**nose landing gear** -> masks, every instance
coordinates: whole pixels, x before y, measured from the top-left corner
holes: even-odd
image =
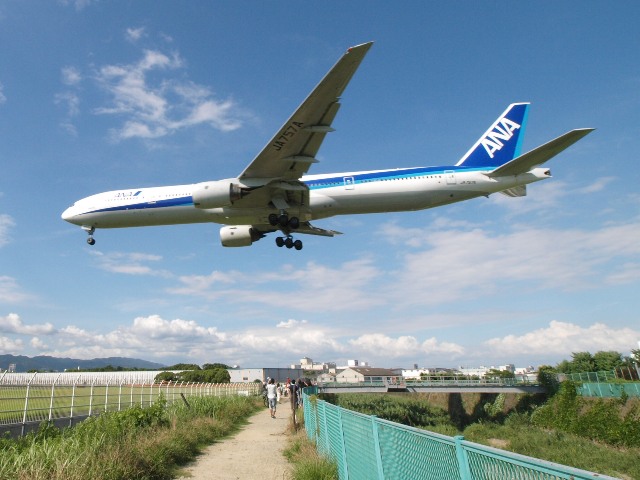
[[[93,234],[95,231],[95,227],[91,226],[92,227],[85,226],[80,227],[88,233],[87,243],[90,245],[94,245],[95,243],[95,239],[93,238]]]

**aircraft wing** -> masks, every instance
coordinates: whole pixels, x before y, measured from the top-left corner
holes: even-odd
[[[312,163],[317,163],[315,157],[327,133],[332,132],[331,124],[340,106],[339,99],[373,42],[351,47],[340,59],[257,156],[238,177],[242,180],[279,178],[290,181],[297,181],[309,168]]]
[[[315,227],[308,222],[301,222],[299,227],[295,229],[295,233],[314,235],[319,236],[332,237],[336,235],[342,235],[342,232],[331,230],[327,230]],[[269,233],[279,230],[269,225],[252,225],[253,228],[262,233]],[[284,233],[287,233],[286,229]]]
[[[564,150],[594,130],[593,128],[586,128],[572,130],[557,138],[522,155],[506,163],[487,174],[490,177],[501,177],[521,174],[529,171],[533,168],[544,163]]]

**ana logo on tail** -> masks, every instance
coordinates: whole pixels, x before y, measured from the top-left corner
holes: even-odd
[[[494,129],[487,133],[485,137],[481,141],[482,146],[483,146],[490,158],[494,158],[494,153],[502,148],[505,144],[500,140],[509,141],[513,136],[513,132],[521,127],[521,125],[503,116],[499,121],[497,125],[495,125]]]

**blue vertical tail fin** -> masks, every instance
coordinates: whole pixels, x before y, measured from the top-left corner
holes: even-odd
[[[529,103],[514,103],[509,106],[455,166],[494,168],[504,164],[520,155],[521,146],[528,115]]]

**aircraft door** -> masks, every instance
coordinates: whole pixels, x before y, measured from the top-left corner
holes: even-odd
[[[354,177],[350,176],[352,177],[344,177],[344,185],[346,190],[353,190],[355,186],[355,184]]]
[[[444,177],[445,175],[447,185],[455,185],[456,183],[455,171],[453,170],[445,170],[444,173]]]

